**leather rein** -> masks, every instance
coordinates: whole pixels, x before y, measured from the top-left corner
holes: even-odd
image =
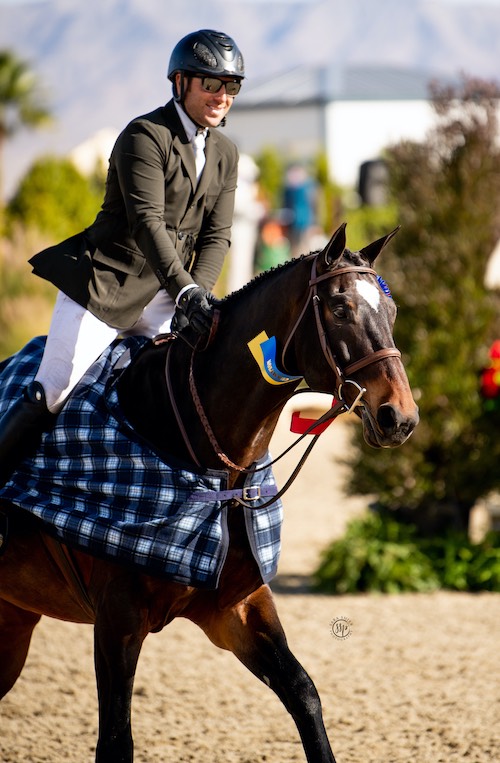
[[[331,409],[316,421],[272,462],[256,468],[247,468],[234,463],[223,451],[216,439],[200,400],[194,378],[194,359],[197,347],[192,350],[189,374],[189,382],[190,392],[198,415],[206,435],[217,457],[230,469],[243,473],[255,473],[276,463],[305,437],[324,422],[332,420],[342,413],[353,411],[355,407],[362,405],[362,397],[367,390],[346,376],[389,357],[401,358],[401,352],[396,348],[386,348],[375,351],[350,364],[343,370],[337,361],[327,339],[327,335],[320,312],[320,298],[317,292],[317,284],[348,273],[367,273],[377,277],[376,271],[368,266],[345,266],[317,276],[317,260],[319,255],[314,255],[307,296],[302,309],[284,345],[282,356],[282,367],[286,370],[285,357],[292,340],[302,321],[311,301],[313,305],[316,329],[324,357],[334,373],[336,381],[335,388],[335,402]],[[170,353],[168,350],[166,362],[166,375],[168,391],[175,416],[186,446],[193,461],[197,466],[201,466],[192,447],[174,398],[170,372]],[[264,504],[259,504],[259,509],[272,504],[286,492],[300,471],[320,434],[314,434],[311,442],[284,487],[269,501]],[[347,384],[353,385],[358,392],[354,400],[349,406],[343,397],[343,390]],[[253,508],[240,499],[235,499],[242,505]]]

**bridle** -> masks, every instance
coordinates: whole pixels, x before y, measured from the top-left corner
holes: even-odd
[[[313,259],[308,291],[304,305],[284,345],[282,355],[282,368],[286,370],[285,356],[292,340],[304,317],[310,302],[312,301],[314,312],[316,328],[322,351],[327,362],[333,371],[336,379],[335,390],[335,398],[344,404],[345,408],[343,412],[351,412],[357,406],[362,404],[362,397],[366,389],[347,377],[363,368],[390,357],[401,358],[401,352],[396,348],[385,348],[372,352],[342,369],[335,356],[327,339],[327,333],[321,316],[320,307],[321,300],[318,294],[317,285],[322,282],[349,273],[367,273],[373,275],[377,278],[377,273],[373,268],[366,266],[346,266],[338,268],[318,276],[317,267],[318,254]],[[353,385],[358,391],[356,398],[349,406],[343,397],[343,391],[346,384]]]
[[[304,305],[284,344],[282,355],[282,366],[285,370],[285,355],[305,315],[311,301],[313,305],[316,329],[324,357],[334,373],[336,381],[335,388],[335,402],[331,409],[318,420],[289,447],[274,460],[262,467],[248,468],[235,464],[223,452],[216,439],[200,400],[194,378],[194,359],[197,347],[192,348],[189,376],[189,389],[200,421],[215,453],[226,466],[241,473],[254,473],[270,466],[279,460],[318,425],[334,418],[342,413],[353,411],[357,406],[362,405],[362,398],[366,389],[347,376],[368,366],[390,357],[402,358],[398,348],[385,348],[372,352],[342,369],[335,356],[327,340],[327,334],[320,312],[320,299],[317,288],[319,283],[349,273],[368,273],[377,277],[376,271],[369,266],[346,266],[335,269],[321,275],[317,276],[317,260],[321,253],[314,255],[308,289]],[[166,366],[167,384],[173,409],[181,432],[191,457],[196,465],[201,466],[195,455],[184,427],[174,399],[170,380],[168,351]],[[291,477],[277,495],[264,506],[273,503],[286,491],[299,472],[319,435],[315,435]],[[357,391],[356,397],[350,405],[344,400],[343,392],[346,385],[353,385]]]

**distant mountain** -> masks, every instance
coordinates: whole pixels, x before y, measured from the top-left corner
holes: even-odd
[[[498,78],[500,26],[500,8],[487,5],[454,5],[434,0],[274,0],[44,0],[40,2],[0,5],[0,48],[10,48],[31,62],[48,89],[57,125],[49,131],[25,133],[7,146],[6,171],[7,192],[11,192],[19,178],[38,153],[66,152],[101,128],[121,128],[130,118],[167,100],[171,91],[165,75],[172,46],[185,34],[200,27],[219,28],[235,37],[245,56],[248,77],[247,88],[269,76],[299,65],[384,65],[423,70],[433,76],[456,74],[461,71],[485,78]]]

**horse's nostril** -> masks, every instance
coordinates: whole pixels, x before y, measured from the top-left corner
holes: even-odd
[[[409,436],[417,425],[418,421],[418,412],[413,416],[405,416],[398,407],[386,403],[379,407],[377,414],[377,422],[380,432],[385,436]]]
[[[398,422],[398,416],[393,406],[389,404],[387,404],[380,407],[377,414],[377,422],[382,431],[387,433],[394,430],[397,426]]]

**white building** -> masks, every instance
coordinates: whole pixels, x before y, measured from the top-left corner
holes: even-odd
[[[300,67],[255,85],[245,83],[232,108],[226,129],[227,133],[237,144],[242,152],[256,156],[264,147],[275,146],[286,158],[303,159],[315,156],[321,151],[326,151],[332,179],[341,185],[353,187],[357,184],[359,168],[363,162],[379,158],[386,147],[405,138],[422,140],[433,122],[434,114],[428,99],[429,75],[422,72],[376,67],[352,67],[343,69],[307,68]]]
[[[109,157],[117,137],[118,137],[118,130],[111,128],[103,128],[93,135],[87,140],[81,143],[72,150],[69,154],[70,159],[83,176],[91,176],[98,168],[107,171]]]
[[[360,167],[365,162],[382,158],[385,148],[404,139],[423,141],[436,118],[429,99],[429,87],[432,77],[426,72],[374,66],[373,67],[311,68],[298,67],[254,85],[246,81],[229,114],[226,131],[243,152],[256,156],[266,147],[274,147],[289,161],[314,158],[322,151],[326,152],[332,180],[347,188],[357,188]],[[488,288],[500,288],[500,241],[490,259],[485,280]],[[435,76],[439,84],[450,84],[450,78]]]

